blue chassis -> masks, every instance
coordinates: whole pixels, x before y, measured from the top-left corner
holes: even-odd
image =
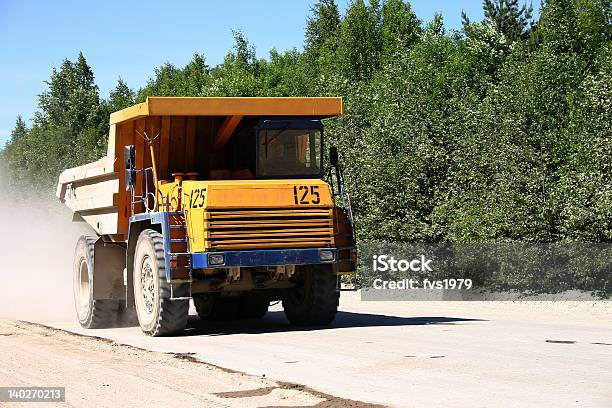
[[[186,254],[185,255],[191,256],[191,261],[192,269],[209,268],[246,267],[288,265],[321,264],[332,264],[337,263],[337,249],[326,247],[324,248],[282,249],[260,250],[227,251],[205,252]],[[171,253],[169,252],[170,244],[170,228],[169,215],[179,213],[175,212],[152,212],[140,214],[130,217],[130,229],[133,222],[149,221],[153,224],[161,225],[162,233],[164,238],[165,266],[167,280],[171,279],[170,257]],[[212,254],[223,254],[225,263],[219,265],[210,265],[208,261],[208,256]],[[334,255],[332,261],[320,261],[320,252],[321,250],[332,251]]]

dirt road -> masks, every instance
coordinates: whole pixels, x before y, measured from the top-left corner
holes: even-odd
[[[0,383],[15,385],[27,383],[65,385],[74,406],[88,406],[90,401],[104,401],[112,395],[128,407],[141,405],[144,400],[170,404],[179,403],[218,406],[315,405],[320,403],[332,406],[351,403],[297,389],[288,388],[271,379],[303,384],[325,393],[348,399],[409,407],[608,407],[612,406],[612,310],[611,303],[561,302],[504,303],[500,302],[362,302],[352,293],[342,299],[340,312],[332,328],[308,330],[289,327],[277,305],[262,321],[205,324],[193,316],[185,336],[172,338],[148,338],[137,328],[85,331],[69,321],[47,321],[43,323],[66,330],[97,336],[151,351],[173,353],[253,375],[231,373],[212,367],[178,359],[172,354],[151,353],[97,341],[93,347],[88,339],[64,340],[65,334],[45,335],[43,329],[18,328],[16,336],[5,322],[0,339]]]
[[[231,371],[196,361],[189,354],[157,353],[115,343],[104,339],[82,336],[30,323],[0,320],[0,386],[66,386],[66,404],[52,404],[46,403],[42,405],[86,407],[153,407],[157,406],[178,407],[252,407],[272,406],[363,407],[371,405],[338,399],[294,384],[282,383],[269,379]],[[28,403],[11,403],[10,406],[32,406]]]

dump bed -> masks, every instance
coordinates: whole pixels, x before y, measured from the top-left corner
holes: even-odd
[[[123,151],[125,146],[134,145],[136,149],[136,168],[150,167],[152,162],[146,138],[153,139],[158,180],[170,180],[175,172],[193,172],[199,174],[201,179],[241,178],[239,173],[233,174],[224,170],[224,163],[231,159],[226,144],[234,134],[244,132],[258,120],[266,118],[299,117],[318,119],[342,115],[342,98],[255,98],[191,97],[150,97],[144,102],[111,114],[107,155],[98,161],[64,171],[60,176],[56,195],[79,217],[91,225],[98,234],[110,236],[114,240],[121,241],[126,239],[129,218],[132,214],[129,193],[125,188]]]

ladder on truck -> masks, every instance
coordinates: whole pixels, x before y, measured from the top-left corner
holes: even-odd
[[[181,210],[179,211],[168,211],[164,212],[163,234],[166,259],[166,278],[171,288],[171,299],[187,299],[191,298],[191,284],[193,281],[193,265],[185,212]]]

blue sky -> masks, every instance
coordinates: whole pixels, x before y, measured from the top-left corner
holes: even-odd
[[[256,48],[258,56],[265,56],[272,47],[282,50],[302,46],[306,18],[315,0],[261,0],[189,1],[175,2],[154,0],[146,2],[120,1],[62,1],[0,0],[0,146],[4,145],[19,113],[29,123],[37,104],[37,95],[43,92],[52,68],[59,66],[64,58],[74,60],[81,49],[92,67],[102,96],[106,98],[120,76],[133,88],[141,87],[153,73],[154,68],[167,61],[179,66],[186,64],[195,52],[203,53],[209,65],[219,64],[233,43],[232,29],[241,29]],[[462,8],[474,21],[482,18],[481,0],[412,0],[411,5],[421,21],[430,21],[435,12],[442,13],[447,28],[459,28]],[[343,13],[350,0],[337,0]]]

